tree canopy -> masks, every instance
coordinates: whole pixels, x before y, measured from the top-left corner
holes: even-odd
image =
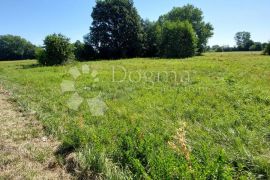
[[[92,25],[90,29],[90,35],[91,43],[98,52],[102,58],[125,58],[139,56],[142,48],[142,32],[141,19],[137,12],[137,11],[133,4],[133,1],[129,0],[98,0],[95,7],[93,9],[92,15],[93,20]]]
[[[160,46],[158,39],[158,34],[157,27],[156,23],[148,20],[142,20],[143,32],[143,49],[142,56],[145,57],[155,57],[159,56],[159,44]]]
[[[83,43],[78,40],[79,41],[77,41],[73,44],[74,48],[74,52],[75,58],[79,61],[85,61],[94,59],[96,57],[96,53],[94,49],[91,45],[87,43],[87,39],[86,38],[84,43]]]
[[[252,33],[248,32],[242,31],[244,32],[237,32],[235,36],[235,40],[238,48],[238,50],[245,51],[249,51],[250,47],[255,43],[251,40],[251,34]]]
[[[61,34],[51,34],[53,35],[49,35],[45,38],[44,43],[45,48],[44,51],[41,51],[38,59],[40,64],[48,66],[54,65],[58,65],[63,64],[69,60],[73,58],[73,49],[70,43],[70,39]]]
[[[250,46],[249,50],[252,51],[262,51],[263,50],[262,43],[258,42],[254,42],[253,45]]]
[[[13,60],[30,59],[34,59],[35,57],[35,46],[31,43],[25,39],[20,37],[21,36],[5,35],[1,35],[0,38],[0,60]]]
[[[159,18],[159,23],[162,23],[167,20],[172,21],[187,21],[191,23],[195,31],[198,38],[197,49],[198,54],[201,54],[205,49],[209,38],[212,37],[213,33],[213,26],[209,23],[204,22],[203,19],[203,13],[200,9],[195,7],[189,4],[182,7],[177,7],[173,8],[170,12],[164,15]]]
[[[266,46],[264,50],[264,54],[269,55],[270,55],[270,41],[267,45],[266,43]]]

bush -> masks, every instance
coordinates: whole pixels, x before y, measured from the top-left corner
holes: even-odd
[[[3,35],[1,36],[0,37],[0,60],[13,60],[30,59],[34,59],[35,57],[35,46],[31,43],[25,39],[20,37],[20,36],[7,35]]]
[[[185,21],[186,22],[182,22],[176,21],[178,22],[173,22],[167,21],[162,25],[161,42],[161,47],[160,52],[161,50],[161,56],[169,58],[184,58],[194,56],[196,51],[197,41],[196,34],[192,27],[192,26],[189,22]]]
[[[270,43],[268,43],[265,48],[264,53],[264,54],[269,55],[270,55]]]
[[[35,56],[37,60],[38,60],[40,64],[44,64],[45,60],[46,61],[45,57],[46,59],[45,53],[45,49],[41,47],[37,47],[35,50]]]
[[[96,54],[94,48],[90,45],[86,43],[83,43],[79,41],[76,41],[74,44],[74,53],[76,60],[81,61],[85,61],[94,59],[96,56]]]
[[[263,49],[262,48],[262,44],[260,42],[256,42],[248,49],[251,51],[262,51]]]
[[[58,65],[66,63],[69,60],[73,58],[73,49],[70,43],[68,38],[60,34],[53,34],[48,36],[47,36],[44,41],[44,50],[39,50],[38,55],[37,53],[39,63],[43,65],[49,66],[54,65]]]
[[[165,21],[187,21],[192,24],[193,27],[196,34],[197,39],[198,38],[196,52],[198,54],[200,54],[204,52],[209,38],[212,37],[214,28],[213,27],[210,23],[205,22],[204,19],[202,10],[190,4],[188,4],[182,7],[174,7],[171,11],[164,15],[160,17],[158,21],[159,23],[163,23]]]
[[[265,50],[266,46],[267,48],[268,43],[262,43],[262,49]]]

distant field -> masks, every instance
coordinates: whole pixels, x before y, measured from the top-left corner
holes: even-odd
[[[38,67],[35,61],[26,61],[0,62],[0,83],[14,95],[16,101],[28,110],[35,111],[47,130],[61,140],[63,149],[76,152],[80,165],[77,169],[84,170],[82,176],[96,176],[121,178],[130,177],[134,178],[171,179],[187,178],[206,179],[224,179],[232,177],[238,179],[247,177],[252,179],[259,178],[266,179],[270,178],[270,58],[256,53],[210,53],[203,56],[182,60],[148,59],[134,59],[111,61],[104,61],[72,63],[64,66],[52,67]],[[75,83],[75,92],[64,92],[67,88],[67,81],[62,80],[67,80]],[[76,78],[72,77],[77,74],[74,67],[78,68],[82,74]],[[87,68],[87,64],[90,68],[89,74]],[[70,75],[69,70],[74,70]]]

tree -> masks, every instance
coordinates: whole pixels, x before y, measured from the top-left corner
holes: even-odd
[[[212,48],[213,51],[216,52],[223,52],[223,48],[218,45],[213,45]]]
[[[266,46],[264,50],[264,54],[269,55],[270,55],[270,41]]]
[[[169,21],[165,21],[162,27],[161,40],[161,55],[168,58],[184,58],[194,56],[197,44],[197,40],[195,31],[193,30],[192,25],[187,21],[183,22],[177,21],[173,22]]]
[[[66,37],[61,34],[53,34],[47,36],[44,41],[44,50],[39,52],[38,55],[38,59],[40,64],[48,66],[54,65],[58,65],[63,64],[69,60],[73,58],[73,49],[70,43],[70,42],[69,38]]]
[[[205,52],[210,52],[211,51],[211,47],[209,45],[205,47]]]
[[[76,60],[82,60],[83,58],[82,59],[84,48],[84,44],[78,40],[73,44],[74,48],[74,53]]]
[[[254,43],[251,39],[251,34],[248,32],[242,31],[244,32],[240,32],[236,33],[235,38],[236,43],[238,48],[238,50],[243,51],[249,51],[249,49]]]
[[[146,21],[142,21],[144,35],[143,33],[143,48],[142,56],[147,57],[157,57],[159,54],[159,46],[158,35],[157,26],[155,22],[152,22],[148,20],[144,20]]]
[[[0,60],[13,60],[30,59],[34,59],[35,57],[35,49],[36,47],[31,43],[25,39],[20,37],[21,36],[5,35],[1,35],[0,38]]]
[[[266,46],[267,48],[268,43],[262,43],[262,49],[265,50]]]
[[[169,20],[170,21],[189,21],[192,25],[195,31],[198,38],[197,49],[197,53],[200,54],[204,51],[207,44],[209,38],[212,37],[213,33],[213,26],[209,23],[204,22],[203,19],[203,12],[199,9],[195,7],[192,5],[188,4],[188,5],[181,7],[177,7],[173,8],[170,12],[164,15],[159,18],[159,23],[161,23],[161,24],[165,21]]]
[[[260,42],[253,42],[255,43],[251,46],[250,46],[249,50],[252,51],[262,51],[263,50],[262,45]]]
[[[93,20],[92,25],[90,29],[90,35],[91,43],[98,52],[101,58],[127,58],[132,57],[139,56],[142,48],[142,32],[141,19],[137,12],[132,0],[98,0],[95,7],[93,9],[92,16]]]
[[[228,45],[224,45],[221,47],[223,53],[224,52],[231,52],[232,50],[232,48]]]
[[[76,59],[80,61],[82,61],[91,60],[95,58],[95,54],[96,54],[94,49],[90,44],[79,42],[81,41],[77,41],[73,44],[74,48],[74,54]]]

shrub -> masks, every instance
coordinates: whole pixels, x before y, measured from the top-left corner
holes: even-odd
[[[262,49],[265,50],[266,46],[267,48],[268,43],[262,43]]]
[[[46,64],[46,60],[45,49],[41,47],[37,47],[35,51],[35,56],[37,60],[38,60],[40,64]]]
[[[266,46],[264,52],[264,54],[269,55],[270,55],[270,41]]]
[[[31,43],[25,39],[20,37],[20,36],[7,35],[3,35],[1,36],[0,37],[0,60],[13,60],[30,59],[34,59],[35,57],[35,46]]]
[[[58,65],[63,64],[69,60],[73,58],[73,49],[69,41],[69,39],[61,34],[53,34],[47,36],[44,41],[44,50],[40,50],[37,55],[38,56],[38,60],[40,64],[48,66],[54,65]]]
[[[262,44],[260,42],[256,42],[248,49],[251,51],[262,51],[263,49],[262,48]]]
[[[172,22],[168,21],[163,24],[162,28],[161,41],[161,56],[169,58],[184,58],[194,56],[196,51],[197,41],[196,34],[192,27],[192,26],[189,22],[185,21],[186,22],[182,22],[176,21],[178,22]]]
[[[165,21],[187,21],[192,24],[193,27],[195,32],[198,39],[197,44],[197,54],[199,54],[203,53],[206,47],[209,38],[212,37],[214,28],[213,27],[210,23],[205,22],[204,19],[202,10],[190,4],[188,4],[182,7],[174,7],[171,11],[164,15],[160,17],[158,21],[159,23],[163,23]]]
[[[86,43],[83,43],[79,41],[76,41],[74,44],[74,53],[76,60],[81,61],[91,60],[95,58],[96,56],[96,54],[94,48],[90,45]]]
[[[223,52],[223,51],[222,47],[218,47],[215,51],[216,52]]]

